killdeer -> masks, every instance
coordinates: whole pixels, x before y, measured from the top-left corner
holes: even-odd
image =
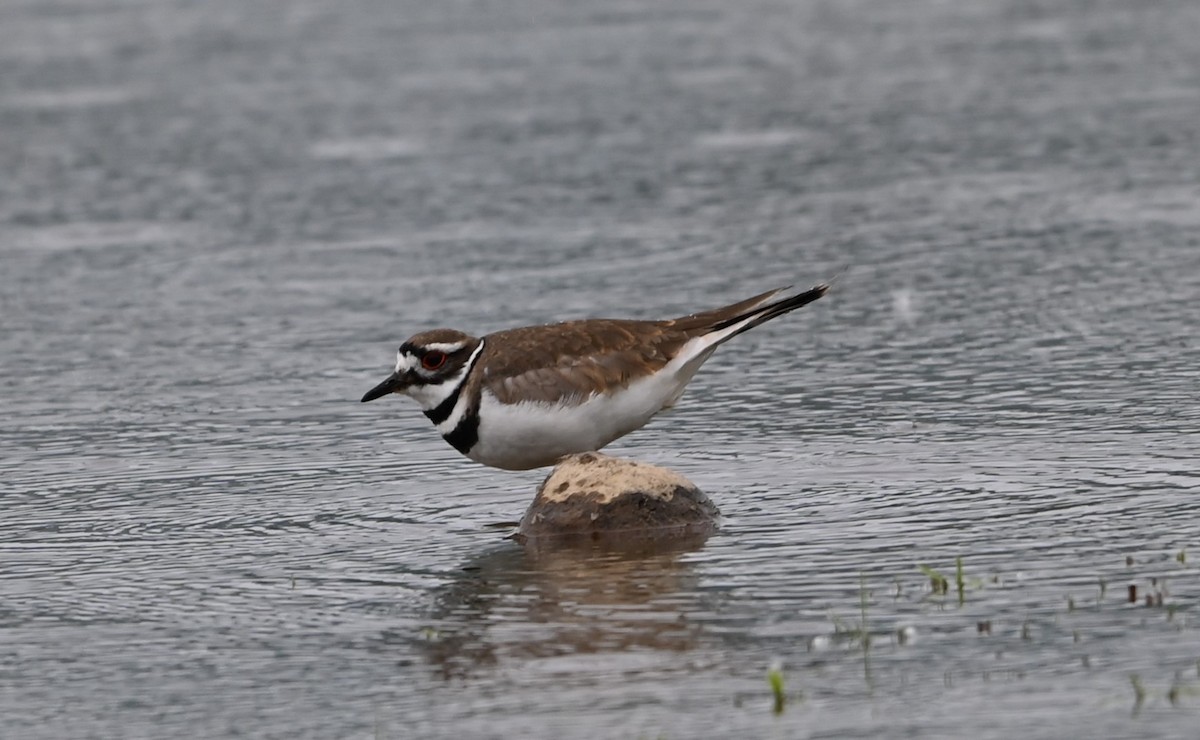
[[[569,453],[594,451],[645,425],[656,413],[675,404],[698,369],[722,343],[739,334],[820,298],[830,287],[826,283],[782,299],[788,288],[773,290],[725,307],[669,320],[654,321],[593,319],[511,329],[477,337],[452,329],[437,329],[416,334],[400,346],[394,372],[362,397],[364,403],[395,392],[413,397],[447,442],[470,459],[499,469],[522,470],[550,465]]]

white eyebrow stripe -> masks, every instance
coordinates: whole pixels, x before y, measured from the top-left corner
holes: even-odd
[[[431,343],[423,346],[426,351],[439,351],[446,354],[452,354],[462,349],[466,346],[466,342],[447,342],[443,343]]]

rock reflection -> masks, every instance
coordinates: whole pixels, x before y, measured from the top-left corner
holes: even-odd
[[[695,647],[701,628],[688,620],[697,592],[693,567],[681,557],[704,546],[707,534],[664,542],[647,541],[563,547],[532,547],[510,542],[476,556],[464,565],[462,575],[446,586],[438,598],[431,623],[422,636],[421,651],[445,679],[462,678],[509,661],[580,654],[613,653],[637,649],[684,651]]]

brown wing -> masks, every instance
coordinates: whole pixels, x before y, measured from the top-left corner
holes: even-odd
[[[608,388],[619,388],[666,365],[691,335],[671,328],[667,322],[595,319],[567,322],[550,326],[526,327],[503,331],[485,337],[485,348],[480,360],[481,373],[479,379],[503,404],[525,399],[550,403],[584,398]]]
[[[788,288],[776,289],[721,308],[664,321],[592,319],[501,331],[485,337],[485,347],[478,366],[484,371],[470,381],[484,385],[504,404],[526,399],[550,403],[585,398],[606,389],[620,388],[665,366],[688,340],[744,322],[738,330],[725,336],[722,340],[817,299],[829,288],[822,284],[804,293],[775,301]]]

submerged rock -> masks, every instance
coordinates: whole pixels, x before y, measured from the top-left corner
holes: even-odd
[[[705,536],[715,529],[719,510],[693,483],[678,473],[661,467],[617,458],[594,452],[569,455],[559,462],[542,484],[520,523],[517,538],[523,541],[537,540],[606,542],[615,543],[685,537]]]

